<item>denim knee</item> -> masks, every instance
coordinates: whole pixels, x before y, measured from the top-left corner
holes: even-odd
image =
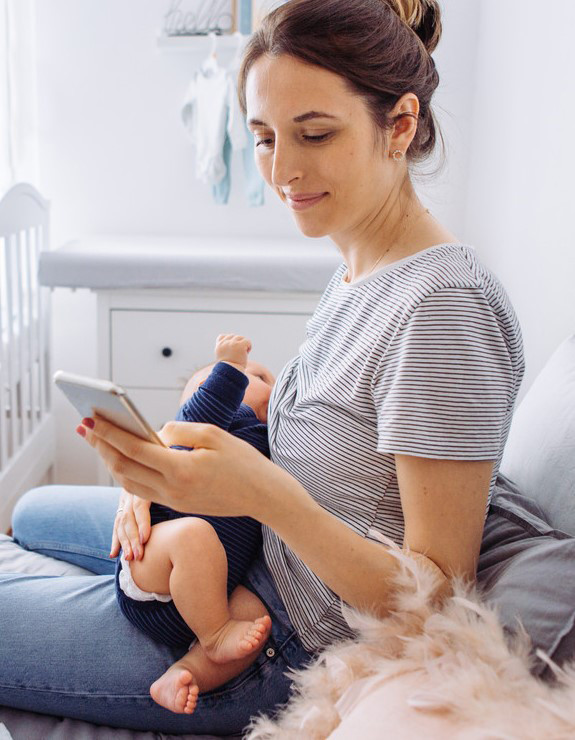
[[[43,504],[47,497],[45,491],[46,487],[39,487],[30,490],[23,495],[17,502],[12,514],[12,524],[13,536],[15,540],[22,544],[29,538],[27,535],[33,529],[41,510]]]

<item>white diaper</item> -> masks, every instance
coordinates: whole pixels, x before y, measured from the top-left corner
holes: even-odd
[[[132,577],[130,567],[130,563],[125,558],[123,552],[120,559],[122,568],[119,574],[119,585],[124,594],[135,601],[153,601],[168,602],[173,600],[170,594],[159,594],[152,592],[148,592],[144,591],[137,586]]]

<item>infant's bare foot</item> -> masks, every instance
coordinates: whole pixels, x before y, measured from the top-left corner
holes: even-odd
[[[175,713],[181,713],[192,714],[196,707],[198,695],[198,687],[191,672],[177,663],[172,666],[157,680],[150,686],[150,695],[159,705]]]
[[[207,655],[214,663],[225,663],[243,658],[261,648],[268,636],[271,629],[271,618],[267,615],[252,622],[235,620],[231,619],[210,640],[202,645]]]

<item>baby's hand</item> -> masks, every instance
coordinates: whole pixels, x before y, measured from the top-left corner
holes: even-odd
[[[248,360],[248,355],[252,348],[251,341],[243,336],[232,334],[222,334],[217,337],[215,351],[216,360],[226,362],[236,366],[241,370],[245,370]]]

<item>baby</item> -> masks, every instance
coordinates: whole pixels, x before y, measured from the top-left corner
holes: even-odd
[[[253,617],[246,621],[232,619],[228,604],[230,593],[241,583],[245,573],[261,546],[261,531],[259,523],[247,517],[199,517],[180,513],[158,504],[151,504],[152,529],[142,559],[127,561],[122,553],[118,560],[116,574],[116,593],[121,610],[133,624],[156,640],[175,647],[189,646],[196,638],[212,663],[223,664],[253,655],[254,660],[269,635],[272,623],[262,603],[253,594]],[[266,367],[247,361],[252,343],[241,335],[218,335],[215,352],[217,363],[195,373],[186,386],[182,399],[186,399],[178,413],[177,420],[212,423],[247,441],[269,457],[267,434],[267,408],[274,379]],[[150,686],[150,694],[157,703],[173,712],[192,713],[196,705],[199,689],[187,653]]]

